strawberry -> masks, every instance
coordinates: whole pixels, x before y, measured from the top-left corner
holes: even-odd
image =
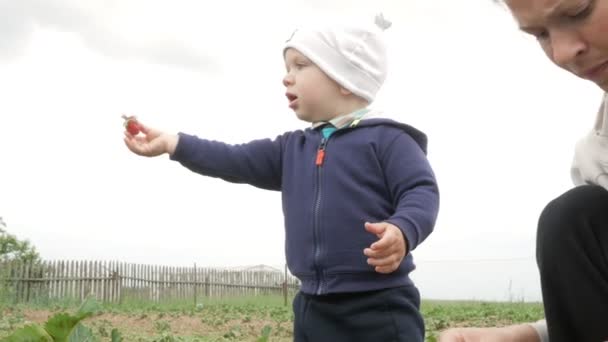
[[[140,133],[140,126],[135,116],[128,116],[122,115],[122,118],[125,120],[124,125],[125,129],[132,135],[134,136]]]

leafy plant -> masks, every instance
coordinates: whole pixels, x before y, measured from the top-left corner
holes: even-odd
[[[123,340],[121,333],[116,329],[113,329],[111,332],[111,342],[122,342]]]
[[[20,240],[15,235],[9,234],[6,230],[7,226],[0,216],[0,262],[7,262],[13,260],[36,263],[40,261],[40,257],[34,246],[27,240]]]
[[[73,315],[65,313],[58,313],[48,319],[44,326],[33,324],[27,325],[16,331],[4,340],[7,342],[89,342],[95,341],[91,330],[80,323],[81,321],[99,311],[100,307],[98,303],[93,299],[89,297],[80,307],[77,312]]]
[[[258,338],[256,342],[269,342],[270,334],[272,329],[269,325],[265,325],[267,326],[264,326],[261,332],[262,335]]]

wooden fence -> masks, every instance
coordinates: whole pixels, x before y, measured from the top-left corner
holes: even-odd
[[[226,269],[190,267],[176,267],[134,264],[111,261],[45,261],[37,263],[0,262],[0,296],[17,303],[56,300],[81,300],[88,296],[93,296],[102,302],[122,303],[126,301],[143,301],[164,302],[187,301],[198,303],[205,297],[228,297],[270,295],[283,295],[286,301],[289,294],[293,295],[299,287],[298,280],[286,272],[250,269],[237,271]]]

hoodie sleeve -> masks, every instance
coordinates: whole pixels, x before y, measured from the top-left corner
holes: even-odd
[[[174,153],[170,158],[180,163],[192,171],[207,176],[219,178],[229,182],[238,183],[246,183],[260,188],[279,191],[281,187],[282,153],[282,144],[287,135],[279,136],[275,140],[267,139],[256,140],[243,144],[232,145],[221,142],[203,139],[179,132],[179,140]]]
[[[408,133],[400,133],[391,141],[380,156],[380,161],[384,170],[387,184],[394,202],[395,213],[386,221],[395,225],[401,229],[408,243],[408,253],[416,248],[433,230],[439,210],[439,192],[434,173],[427,159],[423,149]]]

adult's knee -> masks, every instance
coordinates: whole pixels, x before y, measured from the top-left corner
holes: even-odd
[[[545,207],[539,218],[537,236],[537,258],[540,265],[543,260],[548,259],[555,261],[568,256],[568,250],[578,245],[581,238],[588,234],[584,231],[593,228],[589,224],[590,218],[597,214],[604,214],[608,201],[608,191],[598,186],[586,185],[573,188],[552,201]]]

